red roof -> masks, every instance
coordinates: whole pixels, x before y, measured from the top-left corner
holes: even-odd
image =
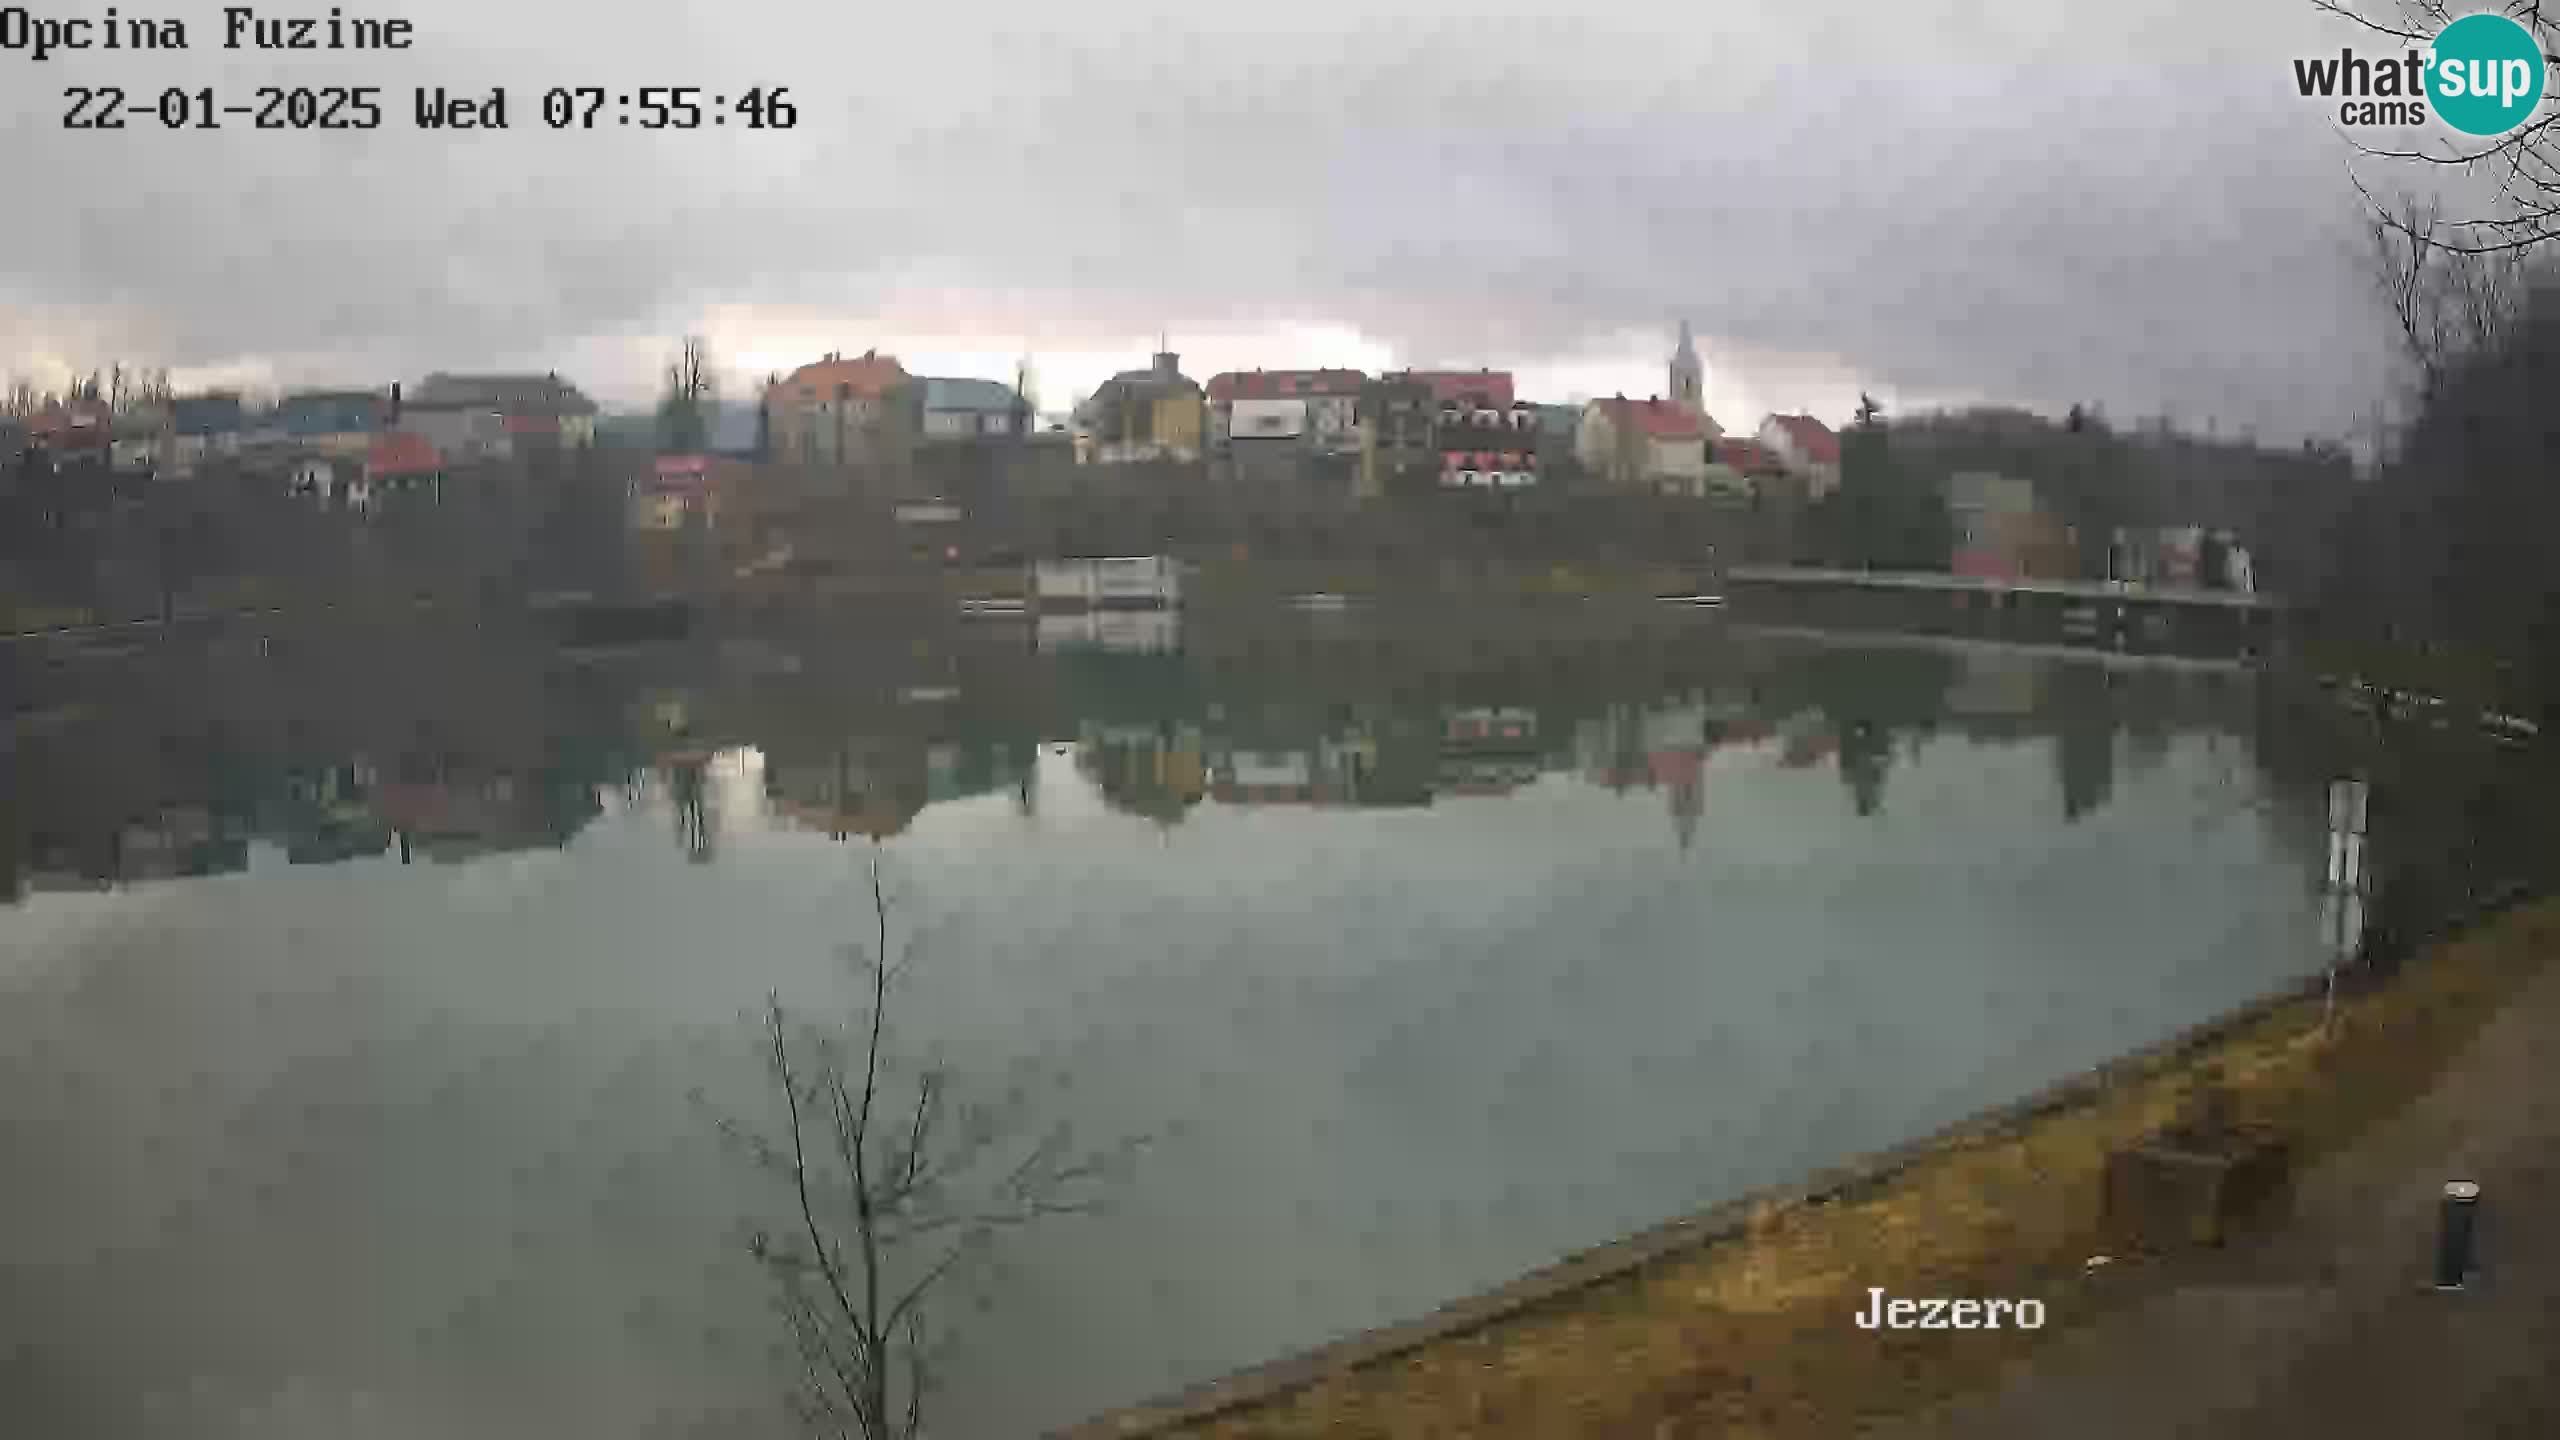
[[[431,474],[442,468],[443,460],[436,447],[423,436],[403,431],[389,431],[378,434],[372,441],[366,464],[367,474],[373,476],[389,476]]]
[[[1825,731],[1793,737],[1785,743],[1781,760],[1782,767],[1792,769],[1809,768],[1837,752],[1837,737]]]
[[[74,400],[67,403],[54,402],[27,421],[30,433],[42,436],[67,436],[94,430],[102,438],[113,422],[111,408],[103,401]]]
[[[1381,378],[1423,383],[1430,387],[1436,399],[1443,402],[1472,398],[1487,400],[1496,408],[1508,409],[1515,402],[1513,375],[1506,371],[1479,370],[1475,372],[1451,371],[1412,371],[1391,373]]]
[[[1813,417],[1805,415],[1772,415],[1769,420],[1780,428],[1809,462],[1817,464],[1837,464],[1840,460],[1840,444],[1838,436],[1829,428]]]
[[[1649,771],[1655,783],[1666,786],[1696,785],[1702,782],[1705,755],[1702,750],[1681,748],[1677,749],[1660,749],[1650,752],[1647,757]]]
[[[445,786],[438,784],[417,784],[393,781],[385,781],[373,787],[371,794],[372,809],[376,817],[391,825],[408,830],[432,829],[452,807],[452,796]]]
[[[1781,469],[1782,465],[1777,456],[1766,447],[1750,440],[1720,439],[1714,443],[1714,460],[1744,474],[1762,473]]]
[[[1356,395],[1367,380],[1365,373],[1355,369],[1317,369],[1238,372],[1226,372],[1211,378],[1206,391],[1211,404],[1226,403],[1238,398],[1293,398],[1299,396]]]
[[[718,488],[740,484],[747,471],[743,462],[695,454],[662,456],[656,459],[652,474],[643,484],[652,494],[693,496],[707,494]]]
[[[1613,424],[1630,426],[1654,439],[1678,441],[1701,440],[1705,435],[1702,417],[1677,404],[1657,399],[1638,401],[1622,398],[1597,401]]]

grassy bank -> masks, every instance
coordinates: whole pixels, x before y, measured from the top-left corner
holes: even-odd
[[[1089,1433],[1245,1437],[1449,1435],[1815,1437],[1850,1433],[1862,1419],[1915,1413],[1986,1385],[2065,1331],[2140,1291],[2139,1265],[2086,1269],[2086,1258],[2110,1250],[2101,1205],[2108,1152],[2177,1116],[2209,1082],[2226,1086],[2239,1118],[2279,1127],[2295,1143],[2298,1168],[2354,1138],[2416,1096],[2520,982],[2560,950],[2560,901],[2509,914],[2416,960],[2396,982],[2327,1010],[2319,995],[2273,1002],[2189,1041],[2119,1064],[2037,1103],[1921,1148],[1916,1159],[1755,1207],[1738,1233],[1714,1223],[1629,1249],[1646,1260],[1585,1265],[1599,1280],[1557,1279],[1552,1293],[1484,1324],[1366,1360],[1310,1365],[1288,1380],[1238,1387],[1277,1392],[1209,1413],[1175,1407],[1100,1421]],[[1860,1331],[1851,1320],[1876,1285],[1895,1295],[2042,1297],[2052,1322],[2037,1332]]]
[[[32,633],[95,623],[95,615],[89,610],[81,607],[18,601],[0,595],[0,634]]]

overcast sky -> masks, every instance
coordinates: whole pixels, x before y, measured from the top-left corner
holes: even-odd
[[[2293,94],[2290,63],[2356,37],[2300,0],[2129,0],[2089,7],[2020,0],[1653,6],[1438,4],[1429,18],[1319,0],[1234,19],[1219,6],[693,4],[447,0],[345,9],[412,20],[417,46],[406,54],[266,55],[222,51],[219,7],[190,0],[123,0],[120,10],[189,20],[187,53],[0,54],[0,149],[19,210],[0,237],[0,366],[41,375],[112,360],[173,366],[181,381],[386,382],[440,368],[559,368],[608,401],[641,401],[675,336],[700,329],[738,381],[836,350],[888,349],[918,372],[1005,376],[1027,350],[1051,409],[1170,338],[1189,373],[1298,364],[1512,366],[1533,398],[1657,392],[1676,321],[1693,322],[1708,363],[1708,406],[1730,425],[1779,407],[1843,418],[1862,386],[1901,404],[1993,398],[2055,411],[2075,400],[2279,439],[2358,428],[2384,387],[2384,341],[2360,266],[2356,200],[2332,110]],[[222,131],[65,132],[62,86],[214,86],[227,104],[272,84],[385,86],[386,127],[365,136]],[[542,89],[789,86],[796,131],[548,131]],[[511,130],[475,135],[416,131],[408,93],[435,84],[512,91]],[[36,4],[56,19],[105,7]]]

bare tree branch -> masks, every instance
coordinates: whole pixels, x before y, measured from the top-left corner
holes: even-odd
[[[2431,38],[2431,34],[2422,34],[2414,29],[2381,23],[2358,13],[2350,7],[2335,0],[2311,0],[2313,9],[2348,21],[2376,33],[2396,38],[2422,43]]]
[[[788,1109],[792,1151],[792,1172],[801,1215],[812,1249],[812,1255],[843,1317],[859,1332],[864,1326],[856,1315],[818,1223],[808,1181],[808,1168],[801,1123],[799,1090],[789,1063],[784,1019],[778,994],[768,997],[772,1063]]]
[[[897,1329],[929,1289],[947,1273],[969,1250],[965,1242],[951,1248],[901,1295],[892,1308],[884,1325],[884,1331]]]
[[[2349,139],[2358,155],[2441,170],[2472,171],[2485,163],[2505,162],[2495,190],[2502,212],[2449,223],[2433,244],[2447,253],[2490,255],[2532,250],[2560,237],[2560,76],[2546,85],[2545,112],[2510,133],[2474,143],[2446,141],[2410,148],[2387,148]],[[2457,16],[2444,0],[2400,0],[2393,19],[2377,19],[2347,0],[2309,0],[2313,10],[2345,20],[2371,32],[2414,44],[2426,44]],[[2560,30],[2544,15],[2541,0],[2509,0],[2501,12],[2521,23],[2541,41],[2546,69],[2560,69]]]
[[[1089,1212],[1096,1204],[1086,1190],[1103,1176],[1103,1152],[1068,1160],[1064,1132],[1051,1131],[996,1176],[979,1159],[995,1141],[995,1124],[981,1107],[965,1108],[957,1132],[943,1122],[949,1091],[940,1068],[915,1070],[913,1100],[893,1103],[884,1091],[896,1077],[888,1053],[889,984],[913,951],[912,944],[890,963],[889,892],[875,854],[868,877],[875,919],[866,977],[871,1009],[859,1043],[849,1046],[833,1033],[809,1029],[807,1064],[794,1059],[792,1032],[778,995],[768,995],[765,1058],[793,1134],[785,1145],[724,1121],[722,1129],[762,1171],[790,1176],[800,1241],[785,1245],[761,1229],[750,1234],[749,1253],[773,1276],[804,1374],[801,1414],[812,1434],[859,1434],[863,1440],[911,1440],[919,1433],[930,1376],[923,1315],[930,1295],[998,1233],[1047,1216]],[[898,1262],[903,1248],[955,1229],[959,1233],[918,1270]],[[831,1131],[833,1173],[822,1173],[807,1138],[812,1123]],[[944,1191],[963,1182],[986,1185],[982,1203],[944,1204]],[[893,1370],[907,1392],[894,1394]]]

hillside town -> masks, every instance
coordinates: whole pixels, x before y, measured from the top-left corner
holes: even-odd
[[[209,495],[287,499],[360,525],[457,497],[509,497],[538,475],[601,475],[628,547],[708,545],[728,580],[788,569],[871,527],[840,510],[850,500],[882,505],[911,543],[851,547],[831,568],[862,570],[922,558],[982,570],[1077,548],[1172,553],[1187,539],[1169,513],[1203,501],[1378,532],[1358,515],[1405,514],[1414,548],[1457,554],[1533,510],[1542,541],[1521,520],[1506,552],[1517,566],[1678,567],[1694,577],[1727,562],[1877,564],[1843,528],[1861,508],[1844,492],[1844,435],[1892,433],[1900,487],[1925,489],[1945,537],[1919,564],[1986,580],[2080,579],[2253,590],[2263,582],[2253,557],[2303,504],[2303,476],[2343,471],[2343,455],[2281,452],[2152,430],[2114,439],[2152,473],[2115,476],[2115,494],[2093,496],[2086,466],[2036,445],[2103,428],[2079,408],[2063,422],[2000,410],[1841,421],[1780,412],[1733,424],[1707,410],[1702,356],[1683,323],[1657,393],[1554,403],[1527,396],[1505,370],[1249,369],[1193,379],[1170,348],[1114,375],[1064,414],[1036,413],[1023,370],[1010,379],[913,374],[894,354],[831,352],[765,382],[752,405],[723,405],[673,371],[656,413],[610,415],[561,374],[430,374],[419,380],[296,390],[260,399],[233,392],[173,394],[163,374],[95,373],[54,394],[16,384],[0,407],[0,485],[56,533],[220,476],[188,501],[202,529]],[[5,579],[21,609],[80,608],[77,595],[29,595],[24,564]],[[1617,540],[1579,547],[1564,539],[1576,526]],[[679,583],[660,560],[659,589]],[[1018,523],[1046,503],[1041,525]]]

